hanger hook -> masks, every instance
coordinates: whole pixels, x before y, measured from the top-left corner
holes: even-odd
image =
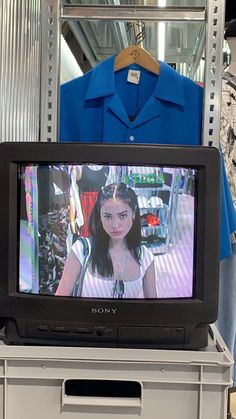
[[[137,21],[139,22],[135,22],[136,27],[135,27],[134,31],[135,37],[135,44],[143,47],[143,42],[146,36],[146,29],[145,22],[141,21]]]
[[[130,32],[132,29],[132,33],[134,41],[132,42],[130,42],[136,44],[134,45],[139,45],[143,47],[143,42],[146,36],[146,31],[145,22],[141,21],[138,21],[134,22],[129,22],[127,23],[126,28],[127,32]]]

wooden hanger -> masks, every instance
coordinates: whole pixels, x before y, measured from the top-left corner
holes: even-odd
[[[160,72],[160,65],[148,51],[138,45],[131,45],[121,51],[117,56],[115,60],[114,69],[115,72],[130,65],[131,64],[137,64],[142,67],[153,73],[158,75]]]

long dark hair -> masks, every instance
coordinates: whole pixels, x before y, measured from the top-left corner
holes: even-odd
[[[127,246],[133,255],[136,261],[140,264],[141,244],[141,229],[140,214],[136,195],[133,189],[127,186],[123,183],[113,183],[101,189],[98,195],[98,197],[91,214],[89,222],[89,232],[92,237],[91,256],[91,267],[94,274],[95,270],[98,274],[104,277],[112,277],[114,273],[112,261],[108,250],[110,237],[109,236],[104,229],[101,220],[101,208],[104,202],[115,197],[129,205],[134,215],[134,220],[131,228],[125,238]]]

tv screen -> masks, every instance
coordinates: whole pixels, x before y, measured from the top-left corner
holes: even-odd
[[[45,295],[100,299],[119,298],[127,299],[190,298],[194,297],[195,283],[194,273],[197,212],[197,191],[198,171],[190,167],[112,165],[96,163],[73,164],[63,163],[52,165],[26,164],[18,166],[18,182],[20,182],[19,251],[19,292]],[[149,281],[150,285],[146,286],[145,281]]]
[[[2,143],[0,147],[0,180],[2,204],[0,208],[0,226],[2,237],[0,245],[0,322],[5,325],[5,342],[9,344],[28,344],[181,349],[198,349],[207,346],[209,323],[216,321],[218,304],[219,244],[220,186],[220,155],[217,149],[206,147],[192,147],[149,145],[126,145],[58,143]]]

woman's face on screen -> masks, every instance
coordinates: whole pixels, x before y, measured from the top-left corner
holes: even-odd
[[[119,240],[125,238],[128,233],[132,227],[134,218],[134,214],[132,210],[128,204],[116,198],[112,198],[105,201],[104,202],[101,207],[101,220],[103,227],[106,232],[111,238],[115,240]]]

